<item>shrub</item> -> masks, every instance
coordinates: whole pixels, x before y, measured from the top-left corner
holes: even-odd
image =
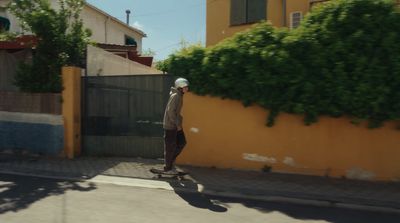
[[[400,46],[400,15],[393,1],[381,0],[335,0],[319,6],[306,16],[300,27],[294,30],[277,29],[264,22],[206,49],[196,47],[173,54],[163,63],[164,69],[170,73],[186,77],[192,82],[191,88],[194,92],[202,95],[206,94],[240,100],[246,105],[256,103],[271,111],[267,120],[267,125],[272,126],[277,115],[281,112],[300,114],[304,115],[306,125],[317,121],[319,116],[324,115],[335,117],[346,115],[352,117],[354,121],[369,120],[369,127],[377,127],[387,120],[398,120],[400,116]]]

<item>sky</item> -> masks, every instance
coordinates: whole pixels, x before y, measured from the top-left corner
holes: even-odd
[[[147,34],[147,37],[143,38],[142,47],[143,52],[149,49],[155,52],[155,61],[166,59],[172,53],[180,48],[182,40],[189,43],[200,43],[205,44],[206,14],[206,0],[87,0],[87,2],[102,10],[121,21],[126,22],[126,10],[130,9],[130,25],[141,30]]]

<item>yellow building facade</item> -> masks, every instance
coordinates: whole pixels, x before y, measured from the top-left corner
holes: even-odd
[[[207,0],[206,42],[206,46],[211,46],[226,38],[231,36],[237,32],[250,28],[252,24],[262,20],[267,20],[277,27],[282,27],[295,28],[303,18],[305,14],[309,12],[312,6],[326,0]]]
[[[229,37],[238,32],[250,28],[252,24],[262,20],[270,21],[273,26],[280,27],[296,28],[305,15],[315,6],[331,0],[207,0],[206,31],[206,46],[211,46],[228,37]],[[400,5],[400,0],[395,0],[396,4]],[[239,18],[235,18],[235,14],[239,14]],[[236,19],[242,20],[239,23]]]

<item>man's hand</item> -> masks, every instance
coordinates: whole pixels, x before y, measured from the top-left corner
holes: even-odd
[[[182,129],[183,128],[178,126],[177,129],[177,131],[181,131]]]

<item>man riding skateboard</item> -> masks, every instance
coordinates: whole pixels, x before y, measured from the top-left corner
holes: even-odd
[[[164,156],[165,160],[164,173],[169,174],[180,174],[174,167],[174,163],[177,157],[182,151],[186,144],[186,140],[182,125],[183,118],[181,114],[181,110],[183,105],[183,99],[184,93],[189,92],[189,83],[187,79],[183,78],[178,78],[175,82],[174,87],[171,87],[170,96],[167,104],[165,110],[163,122],[164,134]]]

